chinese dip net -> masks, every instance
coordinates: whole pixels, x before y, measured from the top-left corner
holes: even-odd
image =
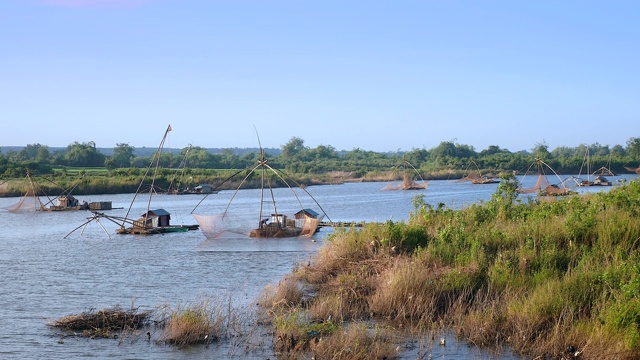
[[[34,194],[33,190],[30,190],[15,204],[4,208],[13,213],[22,212],[35,211],[44,208],[44,204],[41,201],[39,197]]]
[[[412,179],[410,175],[406,174],[403,177],[403,182],[400,184],[388,184],[380,190],[386,191],[391,190],[414,190],[427,189],[428,183],[423,181],[421,182],[417,182]]]
[[[523,188],[519,190],[519,193],[524,194],[529,194],[533,193],[538,192],[550,186],[550,185],[545,176],[541,174],[540,173],[536,182],[532,187],[528,188]]]
[[[247,235],[254,226],[250,225],[256,221],[252,217],[253,222],[249,219],[241,218],[237,216],[231,216],[229,213],[225,214],[223,213],[210,215],[198,214],[193,213],[193,217],[198,222],[201,232],[209,239],[214,239],[226,232]]]

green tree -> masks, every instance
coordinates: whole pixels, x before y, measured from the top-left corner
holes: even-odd
[[[549,157],[551,154],[549,151],[549,146],[546,141],[543,140],[542,142],[536,143],[533,149],[532,148],[532,153],[538,158],[543,159],[543,160]]]
[[[626,150],[620,145],[614,145],[611,149],[611,154],[615,156],[625,156],[626,154]]]
[[[304,140],[299,137],[292,137],[287,144],[281,146],[282,153],[280,154],[285,158],[291,159],[296,157],[307,149],[304,145]]]
[[[492,203],[496,206],[500,213],[507,217],[510,216],[511,210],[515,201],[517,200],[519,194],[518,189],[521,187],[519,182],[514,173],[505,173],[500,176],[500,182],[495,192],[492,196]]]
[[[508,150],[502,149],[499,146],[495,145],[491,145],[486,149],[481,151],[478,155],[481,157],[497,154],[504,153],[508,153]]]
[[[626,150],[629,155],[633,156],[634,160],[640,158],[640,137],[632,137],[626,142],[627,146]]]
[[[124,143],[118,143],[114,151],[113,156],[109,158],[105,161],[105,166],[109,169],[122,168],[126,168],[131,167],[132,161],[134,157],[134,148],[128,144]]]
[[[69,166],[82,167],[101,167],[105,165],[106,156],[98,152],[94,142],[92,141],[84,143],[75,142],[68,146],[64,158],[65,164]]]
[[[195,146],[188,150],[186,161],[186,167],[197,168],[215,168],[217,165],[216,161],[216,157],[204,148],[197,146]],[[188,149],[184,149],[181,154],[183,157]]]

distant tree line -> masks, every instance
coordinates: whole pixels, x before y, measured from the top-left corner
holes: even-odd
[[[576,147],[560,147],[550,150],[545,142],[539,143],[530,151],[512,152],[494,145],[478,152],[472,146],[445,140],[432,149],[414,149],[410,151],[382,153],[356,148],[350,151],[339,151],[329,145],[320,145],[314,148],[306,146],[302,138],[294,137],[280,147],[280,153],[266,155],[272,165],[291,173],[319,174],[334,171],[347,171],[362,176],[370,172],[389,170],[405,161],[425,173],[449,170],[465,170],[473,160],[482,171],[498,172],[511,171],[523,171],[537,158],[541,159],[560,173],[568,174],[581,172],[586,173],[585,161],[588,157],[592,171],[606,165],[616,172],[625,172],[624,166],[636,167],[640,161],[640,137],[630,137],[625,146],[619,145],[583,144]],[[75,141],[61,151],[50,152],[48,145],[31,144],[18,151],[10,151],[0,154],[0,174],[4,177],[23,177],[26,170],[42,174],[54,173],[54,168],[74,167],[89,168],[105,168],[111,171],[118,169],[140,169],[148,166],[152,158],[134,155],[135,147],[125,143],[118,143],[109,157],[98,151],[94,142],[79,142]],[[177,168],[182,165],[187,169],[241,169],[255,164],[260,154],[256,151],[239,154],[231,149],[225,149],[220,153],[213,153],[202,147],[190,146],[181,150],[179,154],[162,153],[159,165],[164,168]]]

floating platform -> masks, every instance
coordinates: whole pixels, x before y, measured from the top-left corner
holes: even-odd
[[[199,229],[199,225],[178,225],[174,226],[156,227],[144,228],[140,227],[130,228],[121,228],[116,230],[116,234],[124,234],[145,235],[162,234],[167,233],[182,232],[186,232]]]

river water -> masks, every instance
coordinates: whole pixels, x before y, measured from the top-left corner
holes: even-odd
[[[234,341],[181,349],[136,337],[114,340],[65,336],[47,324],[53,320],[86,311],[104,309],[119,305],[125,309],[135,306],[142,310],[150,310],[164,304],[171,306],[189,303],[211,296],[231,297],[233,307],[242,311],[250,308],[264,287],[275,283],[294,268],[296,263],[309,260],[331,230],[325,227],[311,239],[253,239],[230,231],[215,239],[207,239],[201,231],[148,236],[115,235],[116,225],[105,220],[100,221],[107,233],[94,221],[82,231],[70,232],[85,221],[90,212],[9,212],[3,209],[18,202],[21,198],[0,198],[0,268],[2,275],[0,298],[0,358],[39,358],[54,359],[87,358],[171,359],[238,358],[273,359],[270,333],[263,334],[264,346],[250,345],[254,351],[247,354]],[[353,183],[307,187],[332,221],[400,221],[408,219],[416,194],[423,194],[426,202],[435,206],[441,202],[452,208],[459,208],[481,201],[489,201],[498,184],[480,185],[431,180],[427,189],[419,191],[380,191],[387,183]],[[435,346],[431,349],[409,348],[401,358],[435,358],[452,359],[513,357],[505,354],[497,355],[457,342],[450,336],[446,347]],[[150,208],[163,208],[171,212],[171,224],[196,224],[190,212],[203,197],[194,195],[155,195]],[[239,190],[229,208],[229,213],[244,221],[250,216],[257,223],[260,190]],[[78,196],[81,201],[111,201],[115,209],[106,213],[123,217],[131,202],[133,194]],[[196,213],[211,214],[223,212],[235,192],[223,191],[209,197],[198,206]],[[280,213],[299,208],[291,192],[285,189],[275,189]],[[145,197],[134,204],[129,217],[136,217],[146,211]],[[301,198],[304,207],[319,210],[315,204]],[[580,191],[605,191],[609,188],[580,188]],[[611,179],[634,179],[637,175],[625,175]],[[160,330],[153,329],[153,337],[158,338]],[[525,185],[535,179],[524,179]]]

